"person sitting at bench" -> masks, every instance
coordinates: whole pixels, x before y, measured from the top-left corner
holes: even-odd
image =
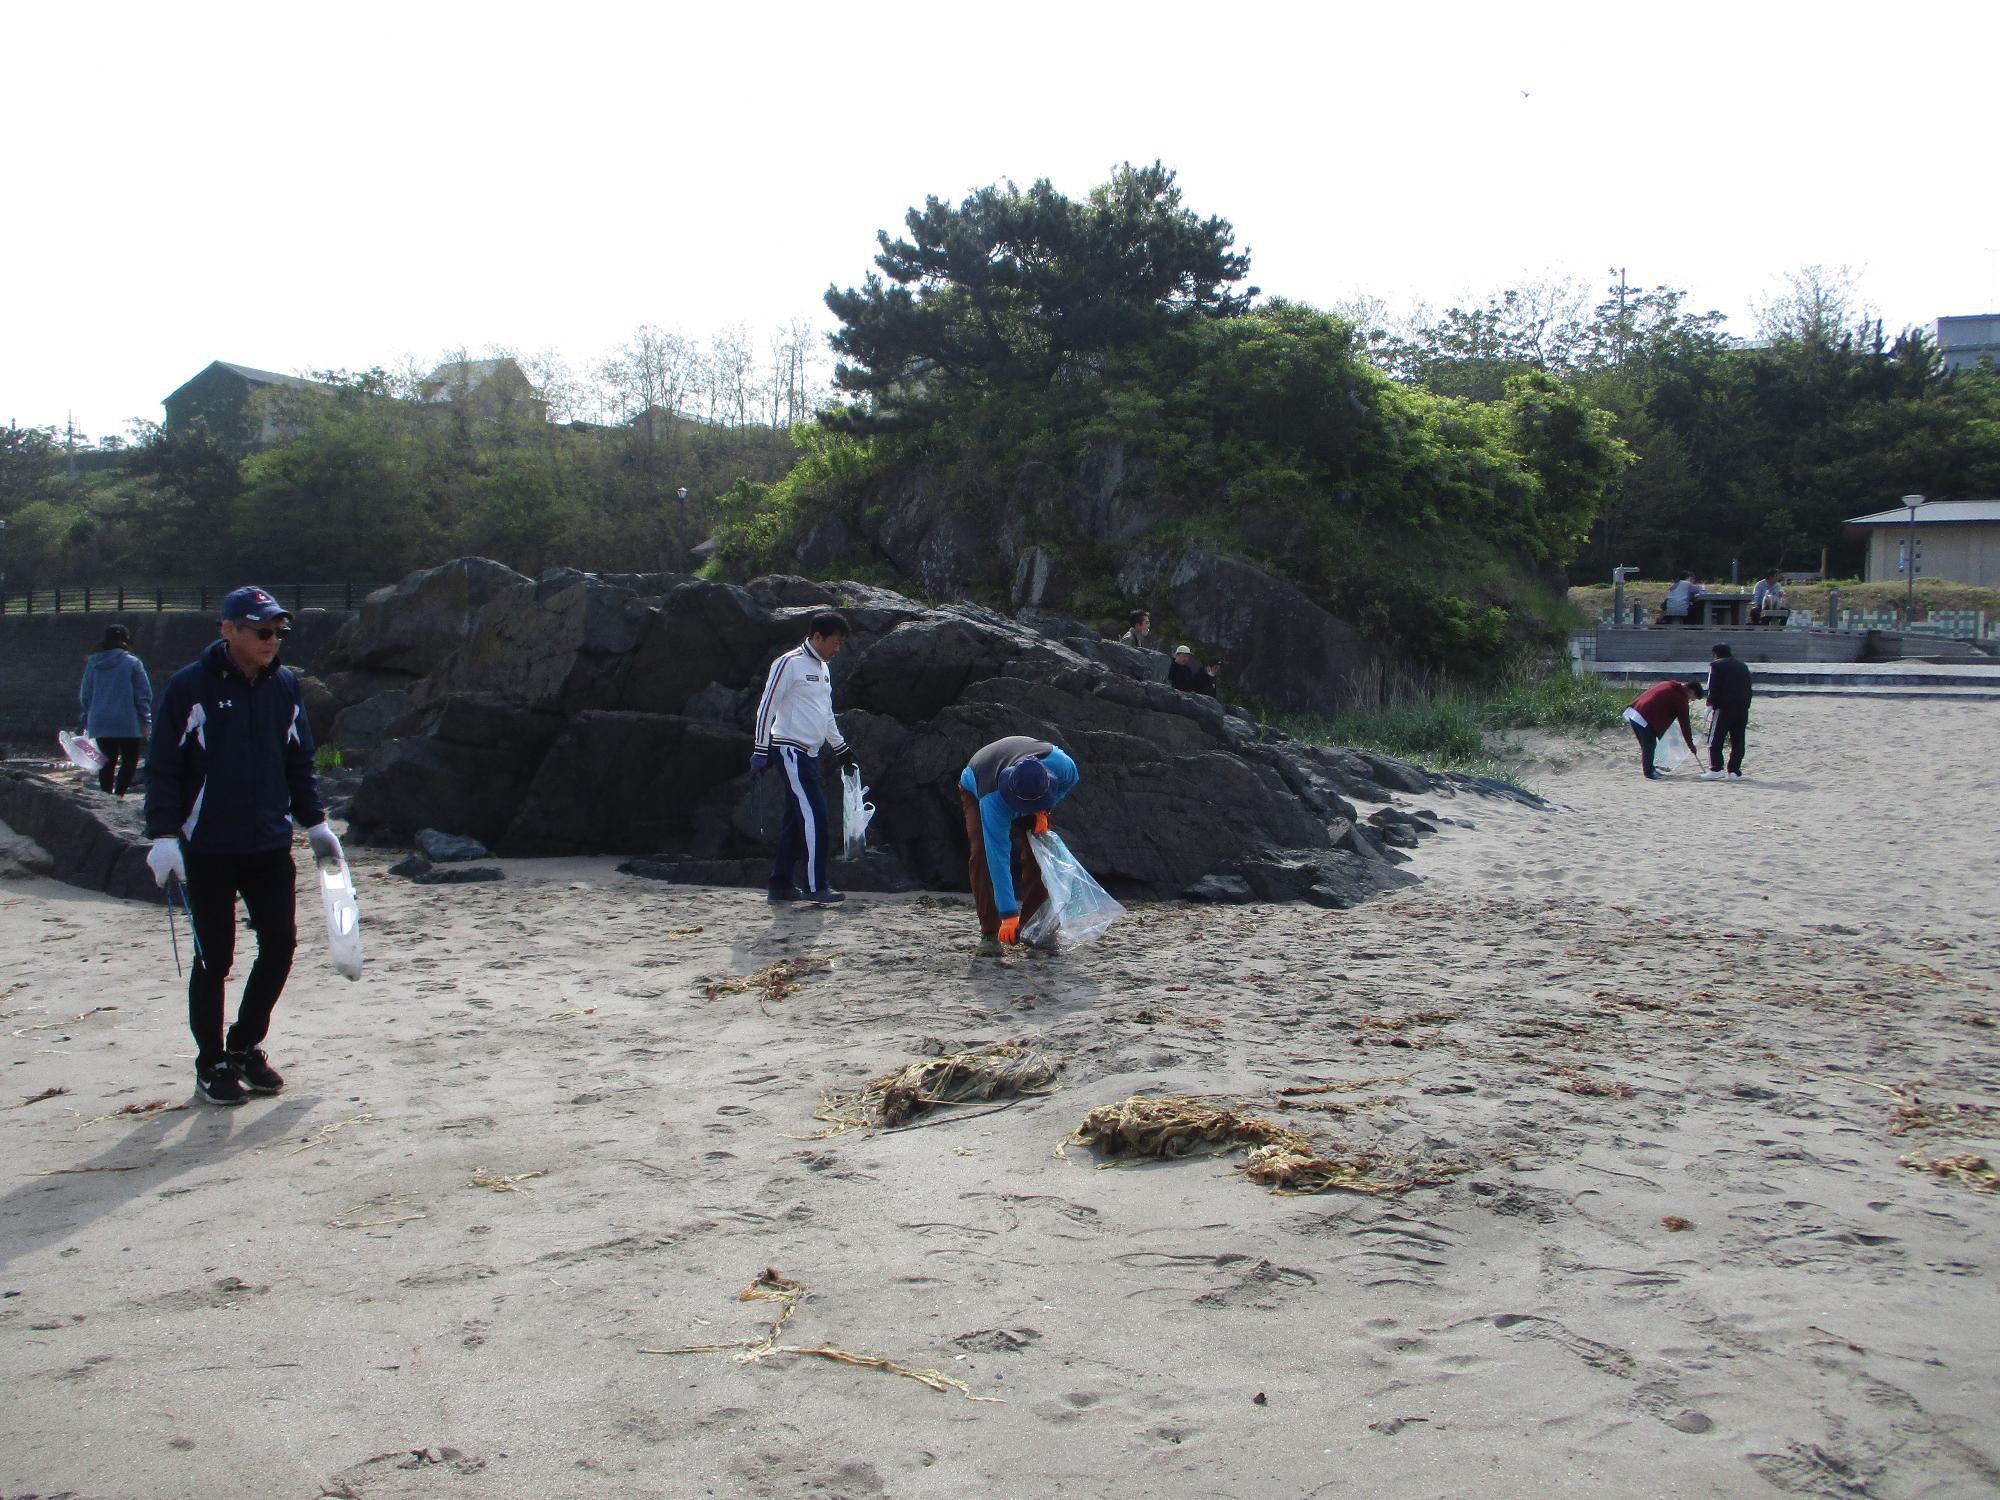
[[[1754,625],[1785,624],[1790,612],[1784,598],[1781,572],[1773,568],[1754,588],[1750,608],[1750,622]]]
[[[1660,623],[1697,624],[1695,601],[1703,597],[1706,591],[1690,572],[1679,572],[1662,605]]]

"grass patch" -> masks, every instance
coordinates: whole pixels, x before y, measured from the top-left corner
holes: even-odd
[[[1628,690],[1566,672],[1518,670],[1486,686],[1417,681],[1391,685],[1378,704],[1282,720],[1287,731],[1311,743],[1364,749],[1413,761],[1429,768],[1495,776],[1518,784],[1519,778],[1506,770],[1491,753],[1486,738],[1489,732],[1536,729],[1577,736],[1617,725],[1630,696]]]

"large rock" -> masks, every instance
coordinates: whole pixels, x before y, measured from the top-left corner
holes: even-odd
[[[1239,559],[1193,548],[1181,554],[1148,594],[1209,648],[1220,651],[1232,680],[1276,709],[1291,712],[1325,709],[1378,696],[1384,663],[1381,652],[1353,627],[1319,606],[1293,584]]]
[[[65,883],[123,898],[160,902],[165,900],[144,861],[151,842],[143,837],[143,811],[137,795],[120,800],[97,791],[82,773],[0,772],[0,823],[41,850],[48,874]]]
[[[496,848],[511,825],[547,751],[567,727],[563,716],[476,697],[449,697],[426,717],[420,730],[382,744],[371,754],[367,771],[347,811],[356,842],[404,842],[425,826],[469,836]]]
[[[330,644],[318,662],[321,676],[354,672],[368,672],[406,680],[428,676],[450,661],[470,637],[479,612],[494,598],[529,585],[528,578],[491,559],[467,557],[416,573],[369,595]]]
[[[855,627],[832,673],[844,733],[860,759],[878,812],[870,830],[871,881],[965,888],[967,843],[957,777],[974,749],[999,736],[1027,732],[1064,744],[1083,767],[1083,783],[1058,816],[1071,845],[1109,887],[1124,894],[1348,903],[1407,878],[1349,798],[1384,803],[1398,790],[1432,789],[1430,773],[1379,757],[1303,745],[1213,701],[1146,680],[1154,655],[1118,647],[1057,618],[1034,627],[973,605],[926,608],[902,596],[856,584],[771,576],[742,587],[689,581],[654,599],[588,575],[555,574],[490,601],[457,655],[409,694],[418,711],[395,722],[375,752],[348,814],[360,839],[404,841],[424,826],[477,837],[505,855],[619,852],[642,856],[663,879],[762,878],[783,809],[775,777],[749,777],[750,719],[771,659],[800,640],[813,610],[838,605]],[[830,765],[821,769],[836,825],[841,791]]]

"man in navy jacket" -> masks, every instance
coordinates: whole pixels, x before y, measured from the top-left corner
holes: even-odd
[[[246,586],[222,601],[220,638],[169,681],[155,714],[146,790],[146,833],[154,842],[147,862],[162,888],[173,878],[182,881],[199,949],[189,980],[189,1023],[197,1045],[196,1078],[200,1095],[218,1104],[240,1104],[250,1092],[277,1093],[284,1083],[261,1049],[296,946],[295,871],[291,850],[292,818],[307,830],[315,858],[339,859],[341,845],[329,826],[316,788],[313,741],[296,672],[276,662],[292,616],[265,590]],[[224,983],[233,964],[238,896],[257,935],[258,952],[244,988],[235,1025],[224,1032]]]

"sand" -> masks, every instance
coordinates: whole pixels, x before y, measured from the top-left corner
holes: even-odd
[[[964,898],[856,898],[839,911],[770,911],[755,892],[675,888],[617,875],[611,861],[507,861],[502,884],[415,888],[358,854],[369,969],[348,985],[308,938],[269,1047],[290,1088],[231,1112],[191,1101],[190,1046],[162,914],[33,879],[0,882],[0,1496],[411,1496],[1960,1496],[1999,1492],[1996,1195],[1905,1163],[2000,1150],[1995,1110],[2000,705],[1793,699],[1759,704],[1746,783],[1642,782],[1629,736],[1530,745],[1549,813],[1470,796],[1431,801],[1454,825],[1417,853],[1423,886],[1356,911],[1142,905],[1093,949],[980,962]],[[1277,1197],[1245,1179],[1237,1156],[1100,1168],[1088,1148],[1055,1149],[1090,1107],[1140,1092],[1205,1094],[1445,1179],[1401,1194]],[[819,1099],[924,1054],[1015,1038],[1061,1053],[1066,1082],[1052,1095],[938,1111],[908,1130],[815,1137]],[[645,1351],[758,1338],[781,1305],[737,1295],[769,1266],[806,1289],[780,1341],[880,1356],[963,1383],[963,1392],[816,1356]],[[828,959],[783,996],[713,987],[778,959]]]

